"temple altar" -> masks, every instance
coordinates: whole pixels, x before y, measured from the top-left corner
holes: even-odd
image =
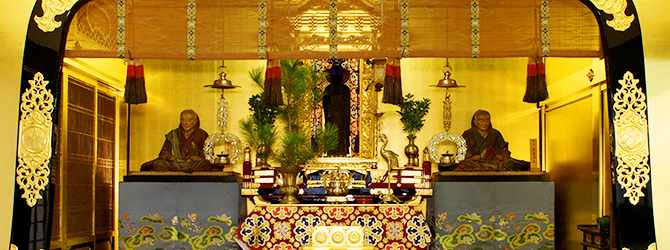
[[[320,205],[301,204],[297,205],[272,205],[261,205],[253,209],[240,225],[235,233],[235,239],[243,249],[298,249],[302,246],[311,243],[311,230],[319,226],[358,226],[363,227],[364,239],[376,249],[428,249],[433,236],[420,207],[416,205],[397,204],[389,205],[326,204]]]

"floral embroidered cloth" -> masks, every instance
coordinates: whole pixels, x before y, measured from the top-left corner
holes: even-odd
[[[121,182],[119,189],[119,249],[127,250],[142,249],[188,249],[192,250],[211,249],[237,249],[237,245],[232,237],[237,227],[239,207],[238,203],[240,191],[237,183],[205,183],[191,182],[175,183],[153,182]]]
[[[317,226],[363,226],[366,241],[377,249],[388,250],[427,249],[431,241],[432,235],[420,208],[416,206],[404,205],[367,205],[363,206],[345,205],[271,205],[256,207],[241,223],[235,235],[238,242],[244,244],[243,248],[252,249],[293,250],[310,242],[310,229]]]
[[[431,198],[434,202],[433,212],[428,215],[432,222],[435,234],[435,240],[431,249],[465,249],[469,250],[496,249],[504,250],[523,249],[549,250],[554,249],[555,230],[554,213],[554,182],[437,182],[433,184],[435,194],[440,194]]]

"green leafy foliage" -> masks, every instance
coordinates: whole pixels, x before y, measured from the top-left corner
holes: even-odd
[[[275,156],[277,161],[281,167],[291,167],[301,165],[305,163],[310,159],[315,158],[315,152],[311,146],[311,141],[310,137],[303,133],[297,132],[288,131],[282,140],[280,148]]]
[[[264,73],[265,71],[263,67],[258,67],[249,71],[249,76],[255,84],[255,86],[260,88],[261,90],[264,89]]]
[[[317,87],[318,83],[324,79],[324,75],[312,67],[305,65],[299,60],[281,60],[281,80],[284,105],[276,107],[262,105],[262,93],[251,96],[248,103],[252,112],[250,117],[239,122],[240,129],[248,144],[253,147],[264,146],[266,151],[257,157],[271,157],[280,164],[280,168],[290,168],[305,164],[309,160],[322,153],[336,148],[338,143],[338,128],[333,124],[326,124],[325,128],[318,130],[315,141],[317,147],[313,147],[308,130],[301,125],[301,118],[305,118],[306,110],[311,110],[323,97],[323,92]],[[264,85],[263,68],[258,68],[250,71],[248,76],[262,89]],[[278,148],[273,149],[279,134],[274,124],[277,118],[285,127],[282,131],[283,137]]]
[[[281,82],[283,91],[284,103],[279,112],[278,118],[286,124],[287,130],[297,132],[306,129],[299,125],[299,120],[300,114],[306,110],[311,110],[314,106],[321,98],[323,94],[317,87],[317,84],[324,79],[324,75],[320,72],[311,67],[305,65],[299,60],[281,60]]]
[[[252,147],[256,147],[261,146],[265,147],[265,151],[257,155],[258,158],[267,159],[272,153],[272,147],[275,143],[277,139],[277,132],[274,125],[276,117],[279,112],[280,107],[268,106],[262,104],[262,92],[250,97],[248,102],[250,111],[252,111],[252,115],[245,119],[239,120],[239,125],[246,142]],[[249,72],[250,76],[256,85],[263,89],[264,79],[262,73],[264,68],[256,68]]]
[[[267,106],[262,104],[262,91],[261,93],[253,95],[250,97],[248,102],[249,106],[249,110],[252,111],[252,118],[254,123],[258,126],[269,124],[274,124],[275,119],[278,113],[278,108],[273,106]]]
[[[323,95],[322,91],[317,88],[317,84],[324,79],[324,75],[312,67],[305,65],[299,60],[281,60],[283,99],[284,97],[284,105],[280,108],[277,118],[285,124],[284,137],[273,158],[281,165],[280,167],[294,172],[298,170],[297,166],[304,165],[307,161],[324,152],[335,148],[338,140],[336,126],[332,125],[328,125],[317,133],[316,144],[316,148],[312,147],[311,139],[308,132],[308,128],[304,128],[300,122],[301,115],[305,115],[305,110],[312,110],[315,105],[322,99]]]
[[[318,147],[318,151],[322,153],[338,148],[339,142],[338,138],[339,132],[339,128],[333,123],[327,122],[324,127],[318,128],[316,132],[315,142]]]
[[[416,138],[416,134],[424,125],[424,117],[429,111],[430,100],[424,97],[422,101],[413,100],[413,95],[409,93],[404,97],[402,104],[398,105],[400,109],[397,113],[401,115],[401,121],[403,125],[403,131],[408,132],[408,137],[412,138]]]
[[[416,133],[420,131],[423,126],[424,119],[422,118],[427,115],[430,108],[430,100],[424,98],[420,101],[413,100],[414,95],[408,93],[403,100],[403,102],[399,105],[400,110],[396,111],[400,116],[400,120],[402,123],[402,130],[408,133],[410,138],[416,137]]]

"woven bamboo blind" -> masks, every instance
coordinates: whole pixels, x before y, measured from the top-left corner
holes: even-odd
[[[192,6],[185,0],[120,0],[125,3],[125,13],[118,12],[118,0],[93,0],[78,11],[71,26],[66,47],[66,57],[117,57],[121,54],[127,57],[154,59],[188,59],[187,46],[189,32],[193,32],[195,60],[244,59],[259,59],[259,43],[267,47],[267,58],[279,59],[298,58],[329,58],[329,16],[337,15],[337,58],[401,57],[401,0],[335,1],[338,12],[330,13],[332,1],[264,0],[239,0],[233,1],[191,0]],[[588,8],[577,0],[407,0],[409,26],[406,31],[409,35],[409,57],[525,57],[541,54],[543,32],[549,38],[545,42],[549,56],[564,57],[602,57],[602,52],[596,20]],[[543,27],[541,21],[543,2],[547,6],[548,24]],[[195,28],[190,30],[187,24],[189,9],[194,12]],[[266,14],[268,26],[262,30],[259,25],[259,16]],[[122,33],[118,24],[120,15],[125,19]],[[117,53],[119,40],[123,42],[122,53]],[[473,39],[473,33],[478,36],[477,44]],[[474,56],[473,49],[479,50]]]

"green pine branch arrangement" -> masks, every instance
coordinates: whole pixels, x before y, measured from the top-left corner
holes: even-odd
[[[305,110],[312,110],[321,100],[323,93],[316,85],[325,78],[323,74],[312,67],[305,65],[299,60],[281,60],[281,77],[284,105],[275,107],[268,107],[261,104],[261,95],[253,95],[249,102],[250,110],[254,112],[250,118],[240,121],[240,126],[250,145],[259,145],[263,140],[267,140],[268,156],[279,164],[279,171],[295,172],[300,171],[305,163],[313,158],[337,147],[338,139],[338,128],[333,124],[329,124],[318,130],[313,145],[310,133],[310,127],[306,127],[307,124],[301,122],[301,116],[305,116]],[[258,86],[263,87],[262,67],[249,72],[251,78]],[[274,126],[274,117],[283,125],[281,140],[276,138],[279,136]],[[272,146],[276,140],[282,141],[276,148]]]
[[[403,125],[403,131],[407,132],[409,138],[415,138],[417,132],[419,132],[424,125],[424,117],[429,111],[430,100],[426,98],[422,98],[424,99],[419,101],[413,99],[414,96],[409,93],[403,98],[403,102],[399,105],[400,109],[397,113],[401,115],[401,121]]]

